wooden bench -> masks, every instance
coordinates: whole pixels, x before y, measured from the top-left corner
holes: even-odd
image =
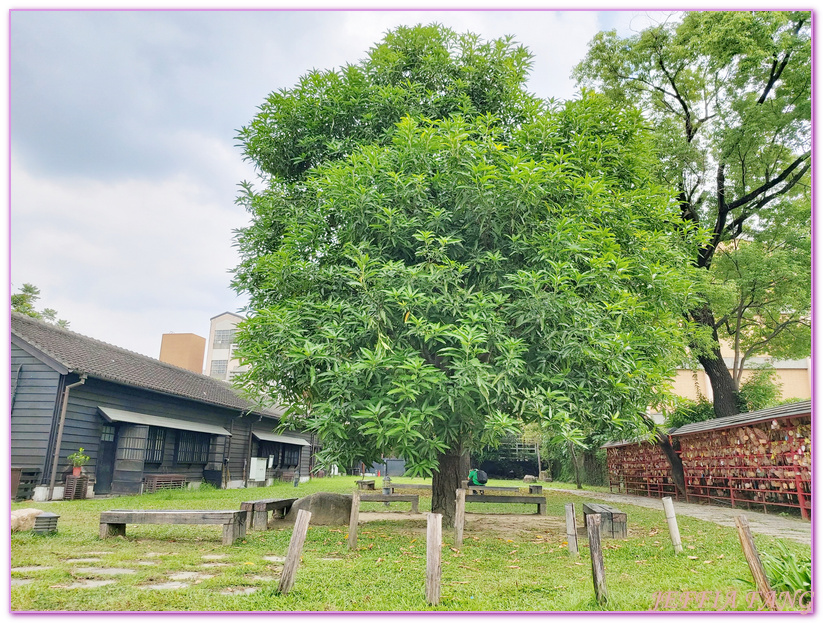
[[[246,525],[248,530],[266,530],[268,523],[268,512],[273,511],[283,517],[288,513],[297,498],[292,498],[288,499],[270,499],[241,502],[241,510],[246,512]]]
[[[100,518],[100,538],[104,539],[113,536],[125,536],[126,524],[166,524],[223,525],[223,532],[222,541],[223,545],[230,545],[238,538],[244,538],[246,530],[246,512],[241,510],[113,510],[101,512]]]
[[[530,484],[528,485],[529,493],[532,494],[541,494],[543,491],[543,485]]]
[[[358,489],[363,490],[375,490],[375,480],[361,480],[356,482],[357,486],[358,484]]]
[[[392,494],[397,490],[432,490],[432,484],[424,484],[391,484]]]
[[[416,513],[418,510],[419,496],[411,494],[378,494],[364,494],[360,495],[360,502],[383,502],[387,503],[394,502],[411,502],[411,511]]]
[[[626,513],[615,508],[603,504],[593,503],[583,503],[584,522],[586,515],[593,514],[600,514],[601,518],[601,534],[606,537],[615,538],[627,538],[627,517]]]
[[[515,492],[519,492],[521,488],[517,487],[494,486],[478,485],[469,485],[467,484],[465,488],[473,492],[492,491]]]
[[[511,495],[492,495],[468,494],[465,498],[466,503],[474,502],[487,503],[512,504],[537,504],[537,513],[541,515],[546,515],[546,506],[547,504],[545,496]]]

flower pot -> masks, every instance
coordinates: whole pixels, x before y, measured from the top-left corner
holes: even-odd
[[[75,476],[80,476],[82,471],[82,466],[73,466],[72,471],[72,475]]]

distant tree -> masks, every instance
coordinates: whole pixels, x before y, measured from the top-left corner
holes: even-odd
[[[651,165],[639,114],[613,110],[603,97],[591,95],[561,108],[532,100],[523,91],[525,52],[505,39],[484,44],[472,35],[458,37],[439,27],[391,32],[361,65],[335,73],[314,72],[294,90],[273,95],[242,135],[247,154],[265,174],[266,187],[258,191],[247,184],[241,198],[253,221],[236,236],[242,261],[235,274],[235,288],[250,295],[249,319],[240,326],[238,355],[251,366],[239,382],[251,395],[281,399],[290,407],[283,421],[319,435],[324,444],[318,459],[327,463],[377,462],[383,454],[403,455],[412,474],[433,474],[432,508],[451,523],[465,453],[492,445],[518,429],[518,421],[551,421],[561,402],[571,418],[601,429],[647,429],[646,407],[663,399],[672,367],[685,355],[682,315],[691,303],[693,277],[689,274],[690,232],[680,224],[676,203],[649,176]],[[300,134],[281,143],[285,128]],[[314,115],[298,128],[294,119]]]
[[[40,298],[40,289],[30,283],[24,283],[17,294],[11,294],[11,307],[12,311],[19,312],[34,318],[40,319],[63,328],[69,328],[69,322],[62,319],[57,319],[57,313],[54,309],[48,308],[38,311],[34,306]]]
[[[622,39],[614,31],[597,33],[586,57],[574,71],[580,83],[601,89],[615,104],[641,107],[655,135],[658,177],[676,191],[683,222],[700,224],[710,234],[693,259],[697,267],[709,271],[724,252],[757,253],[757,245],[744,249],[733,241],[757,238],[769,228],[784,226],[775,216],[790,197],[803,197],[808,204],[811,131],[811,17],[808,11],[692,11]],[[740,409],[739,390],[720,353],[720,339],[725,336],[776,349],[778,336],[796,338],[801,334],[803,307],[791,310],[792,319],[777,313],[773,293],[756,285],[758,300],[765,296],[771,311],[758,316],[761,300],[748,305],[744,291],[747,278],[742,273],[738,282],[743,299],[721,311],[708,291],[705,302],[691,309],[688,316],[704,330],[692,341],[692,348],[711,381],[716,416],[734,415]],[[749,348],[741,343],[740,355]],[[786,306],[797,302],[793,295]]]

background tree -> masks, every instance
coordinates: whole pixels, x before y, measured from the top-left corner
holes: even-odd
[[[614,31],[597,34],[585,59],[574,71],[580,83],[600,88],[615,104],[640,106],[655,130],[659,177],[676,190],[683,222],[698,223],[711,233],[694,258],[695,265],[709,271],[718,252],[746,234],[782,224],[769,216],[785,197],[808,188],[811,130],[811,25],[809,12],[704,11],[687,13],[628,38],[619,38]],[[702,303],[689,311],[690,318],[703,327],[703,336],[696,335],[691,347],[711,381],[716,416],[732,415],[739,411],[738,389],[721,356],[719,342],[725,328],[735,329],[736,323],[720,317],[710,296]],[[770,334],[777,325],[774,318],[759,333]],[[748,322],[755,321],[757,315],[749,314]]]
[[[34,318],[40,319],[65,329],[69,328],[69,322],[62,319],[57,319],[57,311],[48,307],[40,311],[36,309],[35,305],[40,298],[41,290],[32,284],[24,283],[17,293],[11,295],[11,307],[12,311],[19,312]]]
[[[693,279],[684,268],[691,240],[668,193],[651,181],[641,117],[629,111],[615,112],[602,97],[590,96],[559,109],[534,101],[523,92],[524,72],[513,71],[528,54],[507,40],[482,44],[473,36],[456,37],[441,28],[392,32],[359,67],[344,70],[368,82],[340,96],[339,106],[376,86],[425,102],[454,103],[438,118],[404,116],[380,134],[353,127],[347,135],[350,147],[329,157],[325,135],[304,142],[322,147],[297,173],[261,155],[268,123],[277,135],[279,114],[305,107],[303,86],[270,100],[257,119],[261,124],[240,134],[252,142],[246,152],[266,175],[267,187],[257,192],[247,183],[241,200],[252,214],[252,224],[236,236],[243,261],[236,271],[235,287],[250,294],[249,319],[241,325],[238,355],[252,366],[239,382],[251,394],[290,405],[284,423],[318,434],[323,441],[320,462],[371,463],[385,453],[404,457],[412,474],[433,475],[432,509],[453,520],[455,492],[463,476],[460,460],[468,450],[491,446],[525,422],[546,417],[548,404],[566,398],[571,416],[601,428],[645,428],[646,405],[663,399],[673,365],[684,356],[682,314],[690,303]],[[502,91],[495,80],[470,88],[472,78],[494,58],[501,70],[485,72],[517,80]],[[402,70],[387,74],[368,70],[378,59],[402,59]],[[433,76],[455,76],[432,91],[420,85]],[[500,51],[486,56],[466,53],[465,47]],[[410,44],[427,53],[410,58],[405,52]]]

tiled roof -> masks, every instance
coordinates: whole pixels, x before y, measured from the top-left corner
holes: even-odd
[[[11,312],[11,333],[75,373],[84,373],[92,377],[223,407],[270,416],[279,416],[283,410],[259,409],[252,403],[239,396],[228,383],[169,364],[29,317],[19,313]]]
[[[811,399],[752,412],[747,412],[721,418],[715,418],[700,422],[688,424],[677,428],[666,429],[665,433],[670,436],[677,436],[736,427],[774,419],[811,415],[812,408]],[[617,447],[637,443],[642,440],[621,440],[602,445],[601,448]]]
[[[811,400],[791,403],[757,411],[742,413],[736,415],[712,419],[700,422],[684,425],[671,434],[675,436],[741,426],[772,419],[801,416],[811,414]]]

